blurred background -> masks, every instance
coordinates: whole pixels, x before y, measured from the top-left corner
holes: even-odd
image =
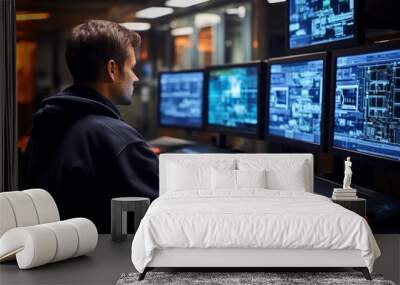
[[[265,47],[260,48],[260,36],[265,37],[258,29],[265,30],[264,16],[256,14],[265,11],[265,1],[174,1],[180,6],[203,2],[186,8],[168,7],[167,12],[173,10],[172,14],[159,17],[153,12],[148,16],[156,18],[138,18],[136,12],[149,7],[166,7],[164,1],[108,1],[104,0],[72,1],[47,1],[43,0],[31,1],[17,0],[17,61],[19,125],[19,150],[24,151],[31,126],[32,116],[42,99],[73,83],[64,59],[66,33],[73,27],[89,19],[105,19],[125,24],[128,28],[139,32],[143,40],[141,48],[136,52],[139,62],[137,71],[141,80],[136,92],[132,106],[121,108],[124,119],[136,128],[148,139],[164,135],[179,136],[184,137],[192,134],[157,128],[156,117],[156,87],[157,72],[165,70],[175,70],[204,67],[208,65],[249,61],[255,59],[262,59],[266,57]]]
[[[110,1],[104,0],[37,0],[33,1],[17,0],[17,44],[16,48],[18,109],[18,148],[20,155],[24,152],[29,136],[33,115],[41,100],[70,85],[72,81],[64,60],[65,40],[67,32],[73,27],[89,19],[104,19],[114,21],[140,33],[143,40],[141,48],[136,52],[139,60],[137,71],[140,80],[132,105],[120,108],[124,120],[138,130],[148,140],[166,136],[190,140],[210,145],[215,134],[208,132],[199,132],[169,128],[159,128],[157,120],[157,74],[161,71],[201,68],[210,65],[237,63],[259,60],[286,55],[286,24],[287,2],[276,0],[252,0],[242,1],[206,0],[171,0],[167,1],[119,0]],[[400,23],[398,15],[398,0],[365,0],[364,29],[365,44],[400,38]],[[400,200],[400,180],[395,176],[399,173],[399,167],[385,166],[377,168],[367,166],[354,175],[354,183],[370,188],[395,200]],[[340,183],[343,176],[343,160],[328,153],[316,153],[316,174]],[[229,136],[228,141],[234,148],[244,152],[266,152],[270,151],[291,152],[300,152],[296,148],[270,144],[260,140]],[[149,11],[145,9],[151,7],[159,7]]]

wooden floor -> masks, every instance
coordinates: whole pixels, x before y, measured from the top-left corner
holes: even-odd
[[[95,251],[87,256],[83,256],[72,259],[27,270],[19,270],[16,262],[0,263],[0,285],[17,284],[97,284],[115,284],[122,273],[130,272],[134,271],[130,256],[133,235],[125,241],[120,243],[112,242],[110,235],[100,235],[98,245]]]

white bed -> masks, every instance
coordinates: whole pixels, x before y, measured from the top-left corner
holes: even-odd
[[[313,156],[307,154],[164,154],[160,158],[160,197],[153,202],[141,223],[135,235],[132,246],[132,261],[136,269],[142,273],[140,280],[149,269],[157,267],[295,267],[352,267],[361,269],[366,277],[370,278],[374,260],[381,254],[366,220],[358,215],[332,202],[327,198],[313,193]],[[209,176],[210,166],[213,170]]]

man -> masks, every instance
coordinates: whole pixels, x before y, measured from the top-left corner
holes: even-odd
[[[140,196],[155,199],[158,195],[158,159],[150,150],[143,137],[133,128],[121,120],[120,114],[115,105],[119,104],[126,105],[131,104],[135,81],[139,81],[134,71],[136,61],[134,48],[140,46],[140,36],[113,22],[97,20],[91,20],[74,28],[69,35],[66,44],[66,62],[75,84],[57,94],[42,101],[40,110],[34,115],[30,141],[26,152],[27,164],[23,188],[41,187],[49,191],[55,199],[62,218],[83,217],[91,219],[102,233],[110,233],[110,208],[111,198],[125,196]]]

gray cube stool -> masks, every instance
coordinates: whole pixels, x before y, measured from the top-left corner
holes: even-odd
[[[127,237],[127,212],[134,212],[134,233],[138,228],[141,220],[144,216],[150,204],[150,199],[141,197],[124,197],[120,198],[113,198],[111,201],[111,233],[113,241],[124,241]]]

